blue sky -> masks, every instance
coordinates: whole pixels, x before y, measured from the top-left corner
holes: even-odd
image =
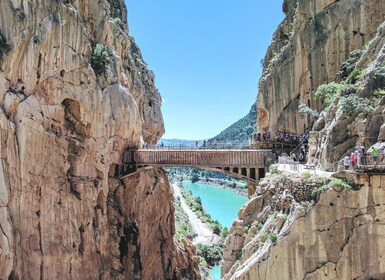
[[[197,0],[193,1],[181,0],[126,0],[130,34],[134,36],[150,69],[154,71],[156,78],[155,82],[163,98],[162,110],[165,123],[166,132],[163,138],[196,139],[206,139],[212,137],[248,113],[251,106],[256,99],[258,83],[261,73],[260,61],[263,57],[270,42],[274,31],[283,19],[282,0],[246,0],[240,1],[220,0]]]

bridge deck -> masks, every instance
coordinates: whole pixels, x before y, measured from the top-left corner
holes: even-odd
[[[152,149],[150,150],[138,150],[126,153],[124,157],[124,162],[127,163],[133,162],[139,166],[149,165],[156,166],[183,166],[206,167],[242,167],[265,168],[270,162],[273,156],[271,150],[224,150],[208,149],[202,150],[196,149],[192,150],[164,150]]]

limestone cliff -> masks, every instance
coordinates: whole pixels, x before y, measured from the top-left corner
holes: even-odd
[[[188,243],[178,245],[173,242],[174,224],[172,198],[167,179],[162,170],[151,170],[122,181],[115,178],[115,168],[122,160],[123,151],[129,147],[138,147],[142,142],[155,143],[165,131],[160,108],[161,98],[154,84],[154,76],[143,61],[139,48],[128,34],[124,1],[120,0],[83,1],[77,0],[6,0],[0,2],[0,221],[0,279],[199,279],[194,250]]]
[[[241,209],[238,220],[233,225],[225,244],[224,265],[221,271],[225,279],[251,279],[255,280],[280,279],[385,279],[385,264],[383,253],[385,249],[384,221],[385,199],[384,194],[385,176],[351,175],[339,174],[356,189],[345,189],[341,180],[334,179],[327,183],[324,178],[291,178],[281,175],[273,176],[261,184],[255,197]],[[323,192],[324,186],[329,186],[328,190]],[[318,201],[313,205],[310,201],[314,199]]]
[[[345,1],[285,0],[284,9],[287,16],[274,35],[273,42],[267,51],[264,72],[259,85],[257,126],[259,130],[270,129],[273,134],[278,130],[285,130],[291,133],[300,133],[309,128],[310,132],[308,161],[316,159],[324,169],[333,170],[341,159],[362,145],[367,148],[373,145],[380,147],[385,138],[385,1]],[[384,214],[385,198],[383,194],[385,183],[384,175],[374,175],[351,172],[333,174],[343,180],[312,176],[308,173],[293,178],[278,172],[261,181],[251,199],[241,210],[237,221],[233,223],[225,245],[222,272],[224,279],[385,279],[384,240]],[[297,108],[301,104],[309,106],[308,116],[302,119]]]
[[[320,104],[315,100],[314,93],[318,86],[338,79],[336,75],[340,68],[342,62],[346,60],[351,52],[361,47],[375,36],[378,28],[385,18],[385,1],[369,0],[285,0],[283,6],[286,17],[274,34],[272,43],[269,47],[264,60],[264,70],[259,85],[257,102],[258,112],[257,128],[260,132],[268,128],[274,136],[277,130],[284,130],[290,133],[303,133],[310,123],[308,118],[300,118],[298,111],[298,104],[303,103],[314,109],[320,109]]]

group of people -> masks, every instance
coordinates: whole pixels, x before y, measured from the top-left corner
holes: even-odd
[[[278,142],[290,144],[297,145],[300,143],[306,142],[307,145],[308,138],[308,134],[294,135],[296,134],[290,134],[286,132],[282,131],[278,131],[276,134],[276,141]],[[251,141],[254,142],[263,142],[267,143],[271,141],[271,135],[270,131],[266,130],[267,131],[254,133],[253,132]]]
[[[373,145],[367,152],[364,146],[361,146],[361,147],[357,149],[353,152],[351,153],[350,158],[348,155],[343,158],[343,162],[344,168],[345,170],[352,169],[356,166],[368,165],[370,159],[374,165],[376,165],[378,161],[378,150]],[[385,158],[385,147],[383,150],[383,158]]]

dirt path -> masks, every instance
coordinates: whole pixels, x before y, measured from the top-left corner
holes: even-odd
[[[172,185],[174,192],[174,194],[175,198],[179,197],[183,211],[188,215],[189,219],[190,222],[194,230],[197,234],[197,236],[193,241],[194,244],[200,243],[205,244],[213,244],[217,242],[219,238],[218,235],[214,234],[210,228],[200,220],[197,216],[189,207],[185,201],[181,193],[180,187],[178,183],[173,183]]]

